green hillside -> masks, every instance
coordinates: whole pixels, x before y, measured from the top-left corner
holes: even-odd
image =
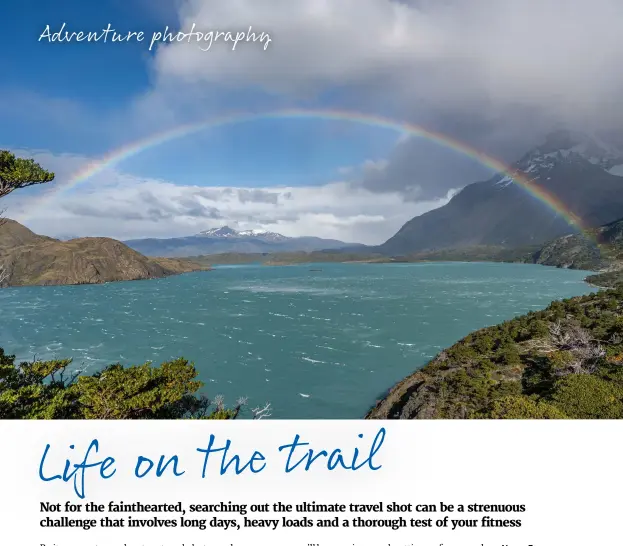
[[[623,418],[623,284],[618,288],[553,303],[545,310],[524,315],[498,325],[474,332],[440,354],[423,368],[397,384],[368,414],[368,418],[396,419],[477,418],[507,418],[518,419],[555,418],[596,419]]]

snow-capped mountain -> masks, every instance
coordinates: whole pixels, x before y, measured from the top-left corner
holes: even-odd
[[[546,142],[530,151],[517,163],[517,167],[526,173],[538,173],[551,170],[559,163],[566,162],[571,163],[585,160],[609,172],[623,165],[623,150],[605,142],[597,136],[562,130],[548,135]]]
[[[345,247],[355,247],[364,245],[355,245],[336,240],[313,237],[287,237],[283,235],[265,230],[246,230],[238,231],[228,226],[210,229],[191,236],[165,239],[142,239],[123,241],[131,248],[148,256],[181,257],[223,253],[265,253],[328,250],[333,250]]]
[[[514,164],[511,175],[501,173],[486,181],[467,185],[444,206],[414,218],[408,222],[391,238],[379,248],[383,253],[398,254],[445,248],[456,248],[481,245],[510,246],[537,245],[576,231],[566,218],[572,215],[581,219],[585,227],[597,227],[623,218],[623,151],[617,146],[596,136],[562,130],[549,134],[544,143],[530,150]],[[518,175],[529,180],[530,191],[513,181]]]
[[[266,230],[256,229],[238,231],[227,226],[222,226],[224,227],[214,228],[199,232],[196,236],[224,239],[254,238],[269,241],[284,241],[290,238],[278,233],[272,232]]]
[[[547,176],[553,169],[562,164],[580,164],[585,161],[597,166],[611,174],[623,177],[623,150],[605,142],[597,136],[562,130],[550,134],[544,144],[531,150],[520,159],[514,166],[518,172],[525,174],[531,180],[535,181]],[[512,178],[507,175],[500,175],[494,183],[499,186],[505,186],[512,183]]]

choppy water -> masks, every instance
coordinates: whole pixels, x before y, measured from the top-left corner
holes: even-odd
[[[92,372],[110,362],[139,363],[150,360],[156,363],[181,355],[195,362],[209,395],[223,394],[230,403],[245,395],[254,406],[270,400],[274,418],[360,418],[385,390],[432,358],[435,354],[473,330],[534,310],[544,308],[553,299],[589,293],[592,289],[582,281],[586,273],[538,266],[507,264],[428,263],[424,264],[331,264],[280,267],[258,266],[219,267],[214,270],[157,280],[80,286],[12,288],[0,290],[0,346],[21,359],[69,357]]]

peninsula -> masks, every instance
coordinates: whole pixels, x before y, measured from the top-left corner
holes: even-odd
[[[210,269],[208,265],[201,264],[185,259],[163,258],[149,258],[131,249],[124,244],[114,239],[98,237],[89,237],[63,241],[35,234],[29,229],[15,221],[2,218],[0,228],[0,286],[97,284],[115,281],[153,279],[189,272]]]
[[[394,386],[367,415],[367,419],[501,419],[623,419],[623,283],[616,288],[553,303],[543,311],[529,313],[497,325],[473,332],[449,348],[441,352],[429,363]]]

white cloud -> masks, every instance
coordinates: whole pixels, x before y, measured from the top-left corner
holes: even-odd
[[[200,30],[247,30],[251,25],[256,32],[270,32],[272,41],[266,50],[258,43],[240,43],[234,52],[229,45],[216,44],[207,52],[202,51],[196,43],[175,43],[159,48],[156,60],[157,72],[165,78],[172,76],[195,82],[259,83],[271,91],[300,90],[316,86],[348,84],[360,79],[367,80],[372,72],[382,72],[406,66],[414,45],[425,51],[435,47],[434,29],[413,27],[412,11],[406,5],[375,0],[345,0],[333,1],[305,0],[298,2],[283,0],[223,2],[219,0],[189,0],[182,5],[181,14],[182,27],[187,33],[195,23]]]
[[[270,32],[272,40],[266,52],[259,43],[240,43],[234,52],[229,44],[214,44],[210,51],[201,51],[196,44],[175,43],[159,47],[153,60],[152,87],[103,121],[67,125],[92,127],[95,134],[117,131],[122,122],[126,140],[136,138],[135,132],[154,133],[155,128],[222,114],[223,104],[243,110],[308,105],[356,109],[416,122],[450,135],[490,154],[514,161],[540,138],[532,133],[548,129],[553,120],[581,124],[588,119],[594,125],[604,120],[615,125],[622,122],[623,73],[618,69],[623,63],[623,3],[619,0],[425,0],[402,1],[380,0],[182,0],[177,11],[184,30],[246,30],[251,24],[256,32]],[[457,160],[445,151],[403,135],[388,158],[372,164],[341,168],[339,175],[348,181],[317,187],[267,188],[203,188],[176,185],[171,182],[136,178],[109,170],[76,191],[67,192],[27,219],[36,230],[51,234],[101,234],[119,237],[183,235],[225,223],[246,227],[264,227],[292,235],[309,234],[374,243],[391,236],[406,220],[448,201],[448,191],[491,174],[473,160]],[[61,102],[50,105],[31,97],[12,97],[0,112],[24,111],[14,105],[29,105],[36,118],[74,121],[83,112]],[[57,172],[60,185],[86,159],[72,155],[47,157],[39,151],[41,162]],[[34,191],[25,191],[2,202],[16,211],[31,204]]]
[[[362,91],[364,87],[382,85],[387,100],[402,99],[412,104],[419,99],[445,107],[483,100],[491,107],[516,103],[537,104],[570,115],[602,113],[620,99],[623,77],[618,69],[623,60],[623,3],[619,0],[469,0],[425,0],[409,3],[385,0],[244,0],[225,2],[218,0],[186,0],[180,7],[180,20],[186,32],[193,24],[204,30],[241,30],[252,26],[259,31],[270,31],[273,41],[265,52],[259,44],[241,43],[234,52],[229,46],[214,47],[208,52],[201,51],[196,43],[173,43],[159,48],[155,60],[156,75],[161,83],[174,79],[178,84],[260,86],[271,92],[301,94],[344,86]]]
[[[440,199],[406,203],[399,192],[374,193],[364,188],[354,188],[348,182],[335,182],[321,186],[248,188],[185,186],[166,181],[135,177],[112,169],[96,175],[81,186],[65,191],[48,190],[44,199],[38,191],[18,191],[2,201],[8,207],[7,216],[24,223],[36,232],[52,236],[108,236],[120,239],[147,237],[170,237],[190,235],[202,230],[227,224],[241,229],[264,228],[290,236],[310,235],[371,244],[381,243],[391,236],[409,219],[446,203],[453,192]],[[44,152],[28,154],[23,151],[21,155],[31,155],[53,170],[57,166],[71,164],[73,170],[79,169],[90,160],[76,156],[57,156]],[[61,189],[70,169],[65,169],[57,184]]]

